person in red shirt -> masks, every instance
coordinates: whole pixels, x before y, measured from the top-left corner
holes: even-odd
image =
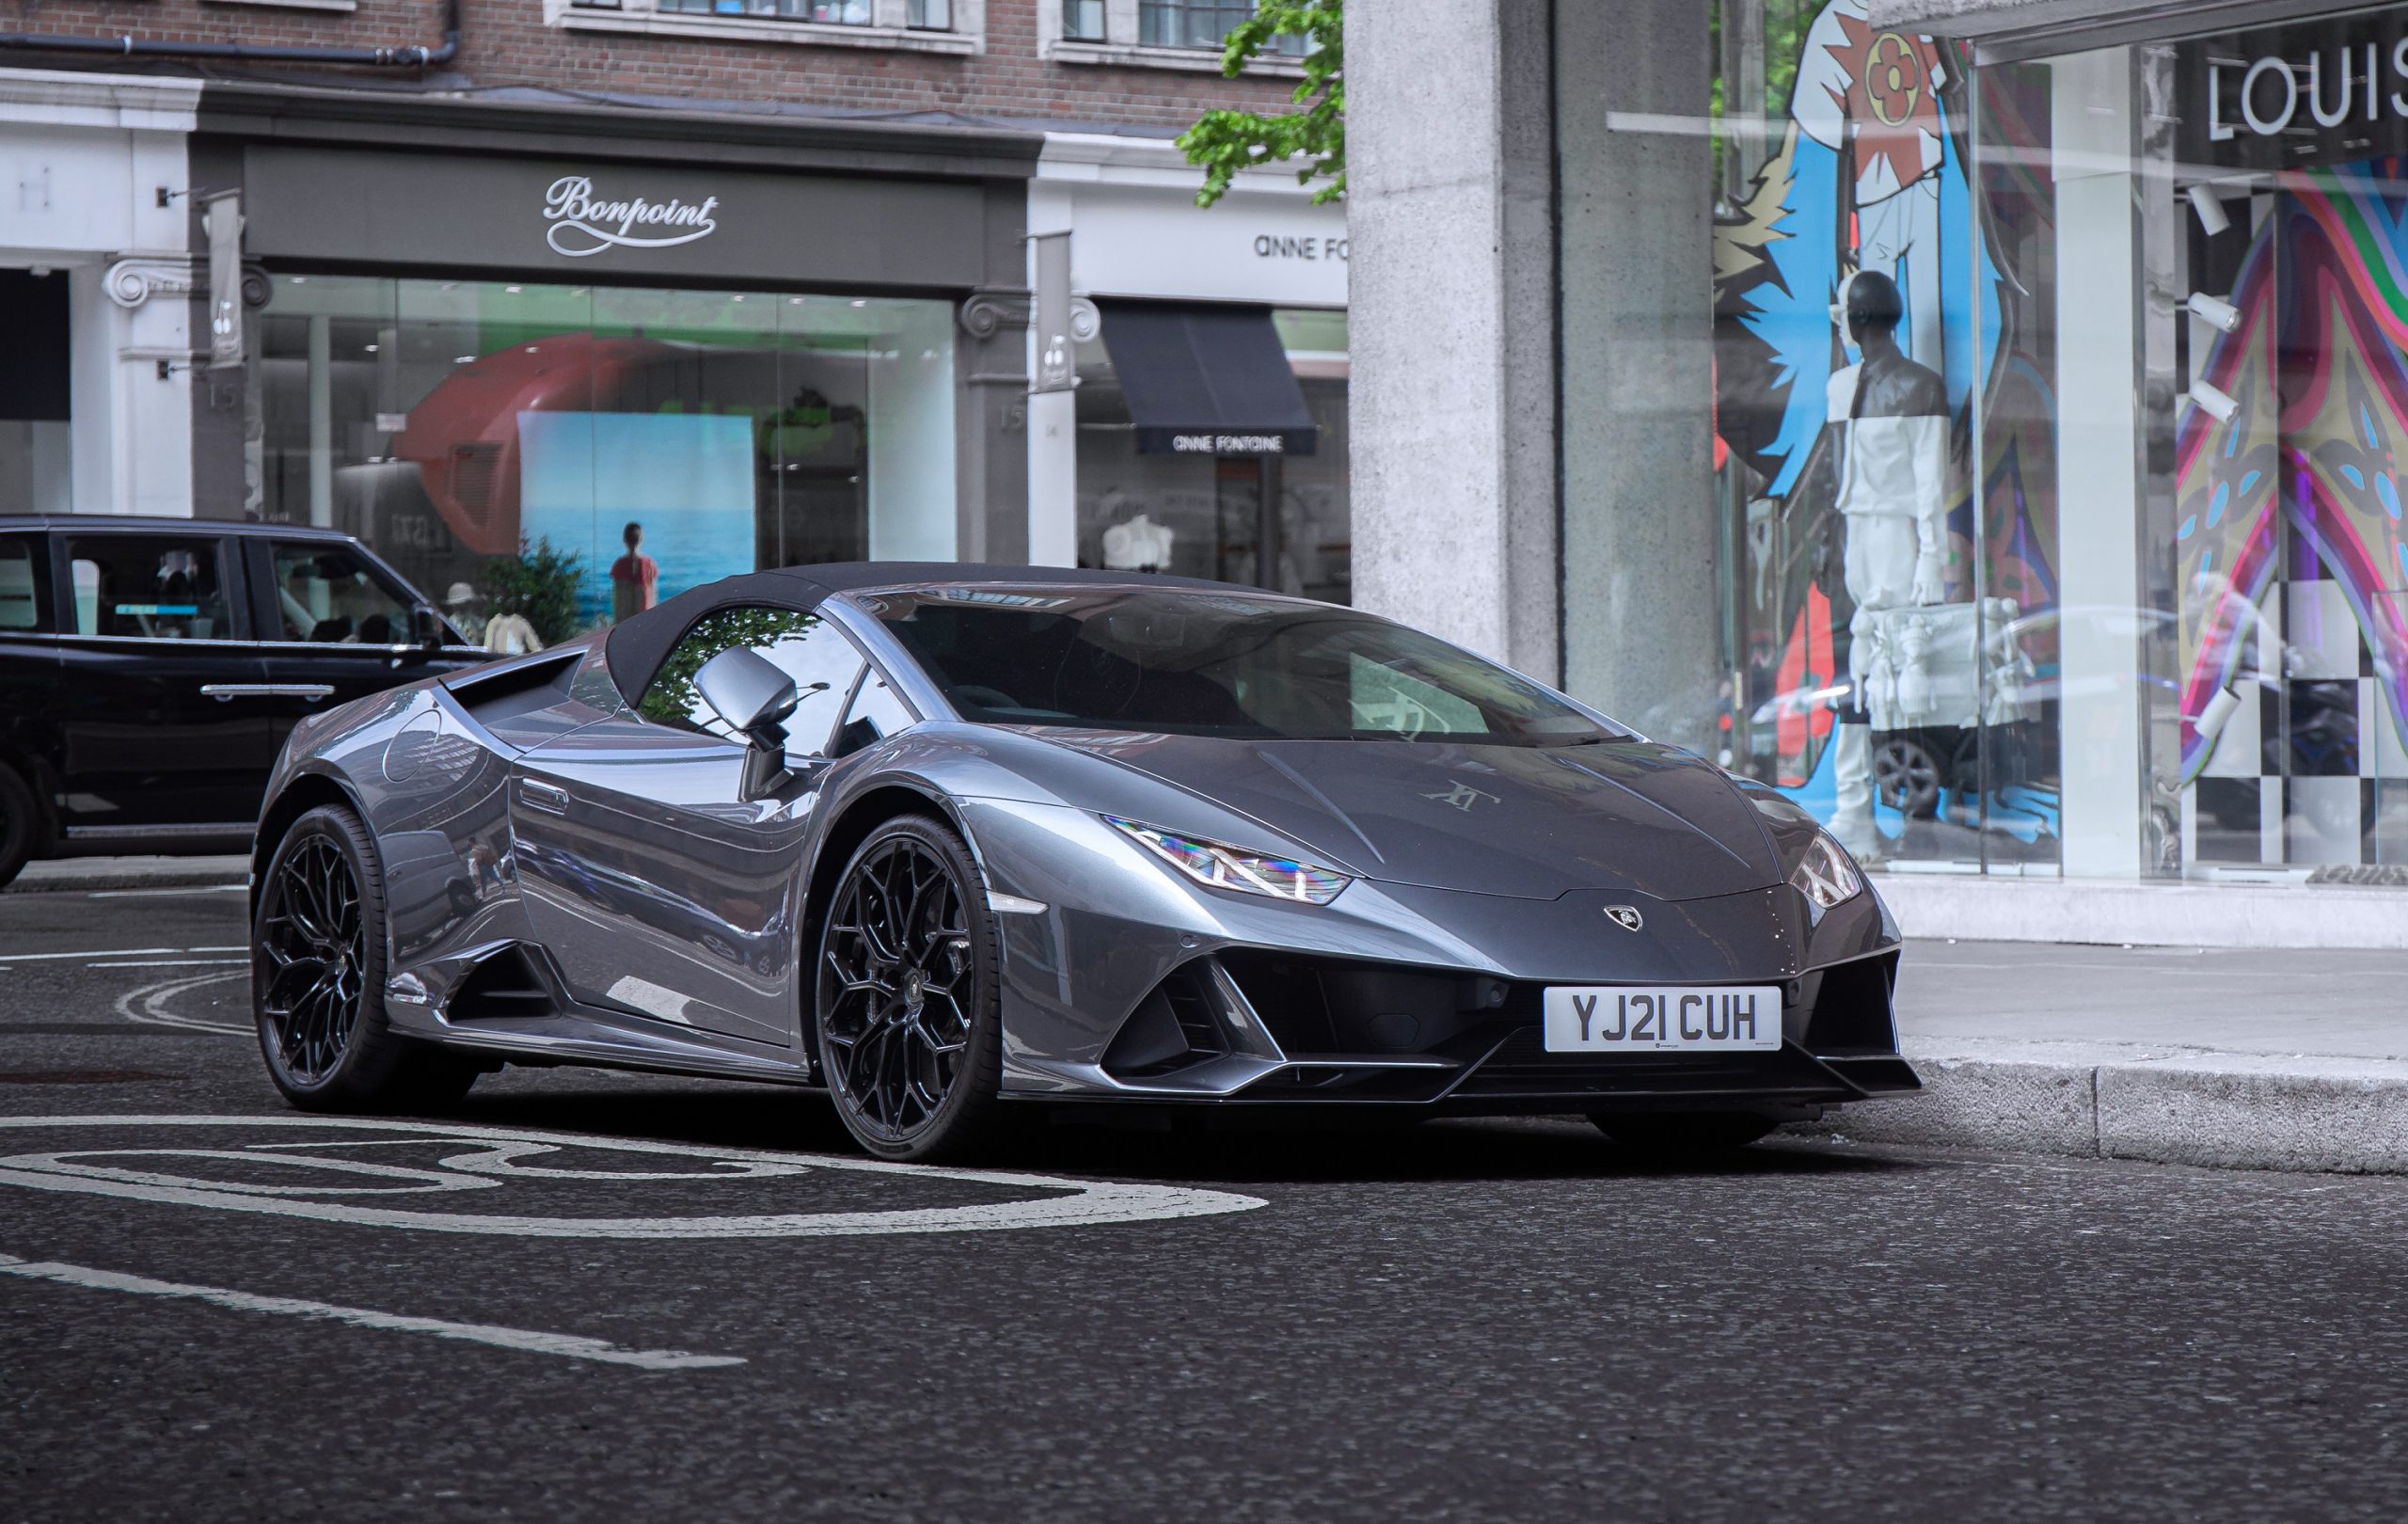
[[[658,575],[657,562],[641,552],[643,530],[640,522],[628,522],[622,534],[627,552],[613,564],[610,573],[612,583],[612,622],[617,623],[655,606]]]

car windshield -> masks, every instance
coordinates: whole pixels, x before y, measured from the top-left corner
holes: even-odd
[[[1414,740],[1528,746],[1575,745],[1622,737],[1529,680],[1421,633],[1339,607],[1236,593],[979,586],[864,596],[858,601],[903,643],[964,719],[990,723],[1262,738]]]

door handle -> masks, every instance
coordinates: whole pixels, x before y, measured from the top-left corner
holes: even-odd
[[[570,797],[565,790],[550,785],[531,780],[522,780],[520,786],[521,799],[529,808],[553,815],[565,815],[570,802]]]
[[[336,690],[331,684],[309,683],[270,684],[204,684],[198,689],[201,694],[224,703],[238,697],[296,697],[316,701],[331,697]]]

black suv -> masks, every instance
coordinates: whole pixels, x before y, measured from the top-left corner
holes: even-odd
[[[401,577],[347,534],[288,525],[105,516],[0,516],[0,884],[33,858],[115,852],[178,853],[246,850],[270,770],[292,726],[302,717],[414,678],[486,659]]]

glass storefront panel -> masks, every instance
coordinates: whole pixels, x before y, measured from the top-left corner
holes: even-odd
[[[2047,429],[2016,434],[2033,377],[2047,371],[2024,306],[2045,271],[2001,267],[2013,252],[1974,238],[1973,78],[1966,50],[1946,41],[1873,25],[1862,0],[1725,0],[1712,21],[1713,474],[1724,671],[1721,746],[1730,766],[1781,787],[1813,810],[1861,855],[1903,868],[2053,872],[2059,857],[2058,716],[2052,664],[2059,617]]]
[[[457,583],[490,594],[494,562],[538,545],[577,557],[576,618],[588,627],[643,603],[630,553],[650,562],[650,598],[756,567],[855,559],[950,559],[954,552],[954,393],[950,309],[940,301],[280,274],[259,322],[251,416],[253,507],[267,519],[330,525],[356,533],[437,598]]]
[[[1258,459],[1142,453],[1137,450],[1135,427],[1108,351],[1100,338],[1079,345],[1077,493],[1079,565],[1152,571],[1256,584],[1340,604],[1351,599],[1351,512],[1348,481],[1346,314],[1340,310],[1280,310],[1272,318],[1318,432],[1314,453]],[[1266,570],[1259,549],[1265,492],[1275,501],[1274,564]]]

